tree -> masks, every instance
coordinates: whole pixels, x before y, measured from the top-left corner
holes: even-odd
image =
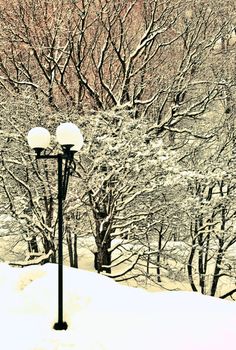
[[[55,165],[50,166],[45,162],[37,163],[33,154],[29,149],[26,142],[26,135],[31,126],[31,122],[35,117],[35,108],[37,111],[37,105],[26,95],[22,95],[21,103],[12,99],[9,106],[10,101],[9,96],[3,103],[4,108],[1,112],[1,122],[3,131],[1,135],[1,192],[3,195],[3,200],[6,204],[5,211],[10,212],[13,218],[17,219],[21,226],[22,235],[28,243],[29,252],[31,257],[38,256],[39,250],[43,248],[43,252],[47,255],[50,251],[49,257],[50,261],[56,262],[55,228],[56,223],[55,206],[55,181],[52,180],[56,170]],[[42,248],[38,248],[37,238],[39,234],[41,237],[41,244]],[[38,119],[42,121],[42,115]],[[8,124],[4,123],[7,118]]]
[[[53,2],[33,0],[13,0],[1,5],[1,63],[0,67],[2,87],[15,93],[29,86],[36,96],[43,95],[53,108],[68,108],[74,106],[81,111],[94,109],[105,110],[122,106],[135,112],[134,116],[150,115],[152,125],[150,131],[155,130],[159,132],[175,128],[182,121],[203,113],[208,105],[217,94],[217,83],[209,73],[204,81],[201,76],[207,72],[205,63],[217,40],[221,38],[225,23],[217,22],[217,13],[215,7],[210,8],[202,2],[189,1],[189,10],[186,12],[186,2],[174,0],[163,3],[156,1],[145,2],[141,0],[108,2],[102,1],[73,2],[66,0],[58,0]]]
[[[222,286],[226,283],[230,284],[235,277],[235,272],[232,267],[232,263],[229,258],[228,251],[234,244],[236,240],[234,229],[235,208],[234,201],[235,185],[233,175],[233,162],[229,161],[232,150],[232,140],[226,143],[226,140],[229,135],[225,134],[218,146],[216,150],[216,144],[206,153],[208,158],[195,159],[194,171],[186,173],[186,177],[188,185],[188,190],[192,196],[187,198],[188,208],[188,214],[190,222],[190,253],[188,258],[187,267],[188,277],[192,290],[199,291],[204,294],[219,295],[218,287]],[[228,297],[231,294],[227,293]],[[222,150],[222,143],[224,146]]]

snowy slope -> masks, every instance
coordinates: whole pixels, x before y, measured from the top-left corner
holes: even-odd
[[[163,292],[153,293],[120,285],[105,277],[95,273],[64,267],[64,317],[70,327],[65,331],[54,331],[53,326],[57,317],[57,266],[52,264],[23,268],[12,268],[5,264],[0,264],[1,336],[1,349],[8,350],[62,350],[73,349],[80,350],[102,349],[106,350],[155,349],[165,350],[169,349],[182,350],[203,350],[236,349],[236,304],[232,302],[218,299],[191,292]]]

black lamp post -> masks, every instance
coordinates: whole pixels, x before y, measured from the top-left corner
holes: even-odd
[[[78,127],[72,123],[61,123],[56,130],[56,138],[62,148],[62,153],[54,155],[48,154],[42,154],[42,151],[49,146],[50,140],[50,134],[48,130],[41,127],[37,127],[30,130],[28,134],[28,140],[29,146],[35,150],[36,154],[36,159],[56,159],[58,167],[58,321],[54,325],[54,330],[66,330],[68,327],[67,323],[63,320],[63,201],[65,200],[68,186],[69,177],[74,165],[74,153],[80,150],[83,144],[83,137]],[[63,162],[64,164],[64,170],[63,167]]]

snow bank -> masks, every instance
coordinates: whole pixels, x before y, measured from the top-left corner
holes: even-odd
[[[95,273],[64,267],[64,318],[69,328],[65,331],[54,331],[53,326],[57,319],[57,266],[52,264],[23,268],[12,268],[5,264],[0,264],[1,336],[1,348],[5,350],[81,350],[115,350],[146,349],[204,350],[235,349],[236,339],[235,325],[236,321],[236,303],[205,296],[191,292],[162,292],[152,293],[139,289],[122,286],[108,278]]]

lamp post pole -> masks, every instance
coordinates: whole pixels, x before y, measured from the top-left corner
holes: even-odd
[[[64,198],[63,190],[63,185],[62,162],[62,155],[59,154],[57,158],[58,166],[58,322],[54,324],[54,329],[57,330],[66,330],[68,326],[66,322],[63,321],[63,196]]]
[[[30,130],[28,134],[28,140],[29,146],[35,150],[36,154],[36,159],[57,159],[58,173],[58,320],[54,325],[54,330],[66,330],[68,327],[67,323],[63,320],[63,201],[65,201],[69,178],[74,162],[73,157],[75,152],[80,150],[83,144],[83,137],[80,131],[74,123],[62,123],[57,129],[57,138],[62,147],[63,152],[56,155],[45,154],[41,154],[42,150],[49,146],[50,140],[50,135],[48,131],[41,127],[37,127]],[[63,170],[63,160],[65,160],[64,173]]]

